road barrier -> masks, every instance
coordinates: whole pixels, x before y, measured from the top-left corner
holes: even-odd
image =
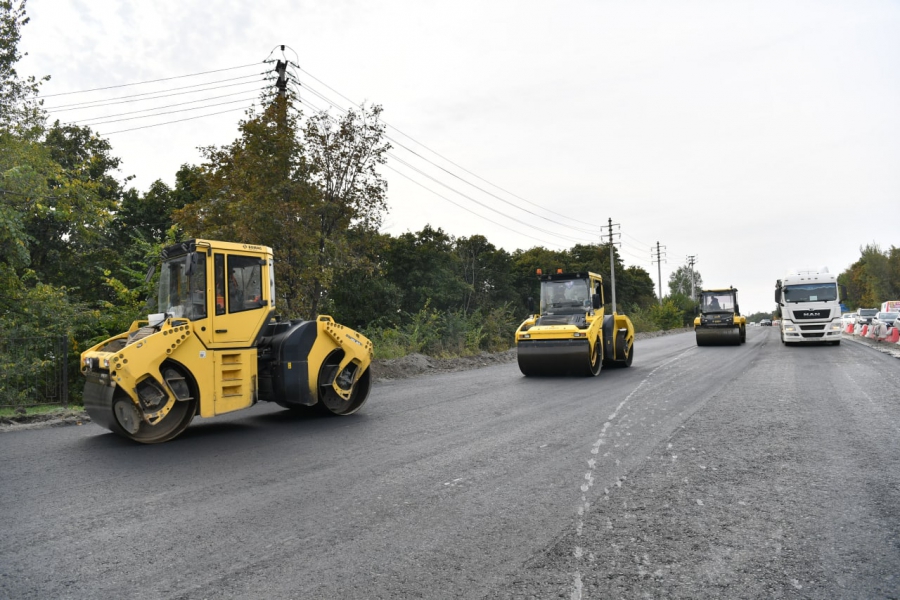
[[[884,341],[888,343],[900,343],[900,332],[897,328],[891,327],[888,331]]]
[[[859,335],[863,336],[864,337],[867,335],[868,325],[864,324],[863,325]]]
[[[845,329],[845,333],[849,334],[853,334],[854,332],[854,325],[852,324],[848,324]]]

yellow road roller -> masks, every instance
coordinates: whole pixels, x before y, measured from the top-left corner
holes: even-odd
[[[694,321],[697,346],[722,345],[740,345],[746,341],[746,318],[740,315],[737,297],[737,289],[730,287],[728,288],[701,290],[697,297],[698,302],[697,315]]]
[[[273,250],[264,246],[195,239],[164,248],[158,290],[158,312],[132,324],[129,330],[86,350],[81,356],[81,369],[85,378],[84,405],[93,422],[136,442],[155,443],[171,440],[184,431],[195,415],[210,417],[250,407],[260,401],[274,402],[291,410],[313,407],[334,415],[352,415],[364,405],[371,387],[369,366],[373,357],[373,345],[367,338],[323,315],[313,320],[281,320],[275,316],[275,287]]]
[[[519,368],[525,376],[546,375],[571,375],[598,376],[603,366],[631,366],[634,354],[634,327],[628,316],[617,314],[605,315],[602,279],[600,275],[590,272],[579,272],[544,274],[538,270],[541,287],[540,309],[521,324],[515,335]]]

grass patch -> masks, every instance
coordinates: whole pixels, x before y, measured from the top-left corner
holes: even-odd
[[[55,405],[47,406],[21,407],[10,407],[0,408],[0,418],[4,417],[8,418],[25,415],[27,416],[36,415],[51,415],[57,413],[62,413],[74,409],[80,409],[80,407],[70,405],[68,408]]]

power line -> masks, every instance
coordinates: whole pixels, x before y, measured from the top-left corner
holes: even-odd
[[[543,216],[515,204],[462,178],[456,174],[428,159],[390,136],[386,135],[384,137],[410,153],[456,179],[468,185],[485,194],[535,217],[569,229],[574,229],[588,233],[593,233],[573,226],[569,223],[563,223]],[[498,211],[492,208],[486,207],[516,221],[558,237],[578,242],[583,242],[585,238],[577,238],[551,232],[537,228],[532,224],[525,223]],[[332,106],[344,113],[347,111],[313,88],[298,83],[301,87],[327,102]],[[464,194],[429,176],[422,173],[441,185],[471,200],[475,201]],[[397,158],[394,154],[390,156]]]
[[[139,130],[182,122],[233,112],[240,110],[245,111],[253,107],[254,103],[247,106],[239,108],[235,108],[203,115],[199,115],[192,117],[143,126],[121,130],[101,133],[98,133],[99,136],[107,136],[115,134]]]
[[[511,192],[481,177],[433,150],[424,144],[385,121],[386,125],[448,163],[481,181],[519,200],[548,212],[552,213],[554,212]],[[350,103],[356,106],[356,103],[307,71],[298,66],[295,68],[304,73],[309,77]],[[592,231],[585,230],[571,224],[566,224],[565,227],[579,230],[592,235],[602,226],[590,223],[586,224],[592,226],[596,229]],[[313,90],[306,84],[301,86],[311,91],[337,108],[341,108],[337,105]],[[523,208],[510,203],[513,206],[531,214],[535,214]],[[469,185],[478,189],[482,189],[469,182],[465,182]],[[540,215],[534,215],[550,221],[555,222]],[[454,173],[453,176],[465,181]],[[437,167],[442,169],[444,168],[432,162]],[[489,192],[485,192],[495,197],[500,198]],[[409,152],[414,152],[404,146]],[[398,144],[402,146],[399,142],[391,140]],[[419,156],[424,160],[428,160],[423,157]]]
[[[150,111],[159,110],[203,102],[207,102],[224,98],[240,95],[245,95],[249,93],[257,94],[259,90],[251,90],[196,100],[144,109],[140,110],[89,118],[73,121],[70,123],[83,123],[100,119],[104,119],[123,116],[136,114]],[[192,110],[212,107],[218,105],[209,105],[186,110]],[[243,98],[239,101],[249,100],[251,98]],[[145,115],[148,116],[158,116],[156,115]],[[168,113],[159,113],[163,115]]]
[[[437,192],[418,181],[399,171],[389,165],[385,164],[384,166],[394,172],[429,192],[463,210],[495,225],[518,234],[522,234],[522,230],[517,230],[497,222],[476,212],[461,204]],[[433,180],[434,179],[397,157],[390,156],[408,168]],[[562,248],[565,247],[564,245],[534,237],[535,236],[528,236],[533,239]],[[301,101],[320,113],[325,113],[325,111],[309,101]],[[474,202],[485,208],[491,208],[485,206],[477,201]],[[460,193],[450,188],[453,192]]]
[[[247,99],[242,99],[203,106],[173,111],[168,111],[135,117],[131,117],[120,119],[114,119],[91,124],[94,126],[125,121],[128,121],[166,115],[175,114],[196,110],[200,110],[220,106],[238,103],[247,101]],[[106,117],[97,117],[101,119]]]
[[[213,70],[177,76],[117,85],[90,89],[66,92],[53,94],[41,95],[40,98],[46,98],[78,94],[134,86],[173,80],[227,71],[259,65],[259,62],[250,64]]]
[[[96,100],[57,106],[58,107],[44,107],[45,110],[53,112],[62,112],[99,107],[118,104],[138,102],[189,94],[245,85],[258,82],[252,81],[198,89],[191,89],[218,83],[262,76],[266,73],[254,73],[252,75],[201,84],[194,85],[153,92],[118,97],[112,99]],[[168,93],[187,89],[192,91]],[[259,79],[260,83],[266,79]],[[141,96],[152,96],[145,98]]]

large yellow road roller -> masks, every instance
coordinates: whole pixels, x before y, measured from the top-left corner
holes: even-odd
[[[253,406],[258,401],[274,402],[291,410],[314,406],[330,414],[349,415],[359,410],[368,398],[373,347],[369,339],[323,315],[311,321],[300,320],[282,321],[275,316],[274,254],[269,247],[196,239],[171,246],[163,250],[158,292],[158,312],[132,324],[128,331],[87,349],[81,356],[81,367],[86,380],[83,403],[93,422],[142,444],[164,442],[182,434],[195,415],[210,417]]]
[[[542,375],[573,375],[598,376],[603,366],[631,366],[634,354],[634,328],[628,316],[618,314],[604,315],[602,277],[593,272],[580,272],[545,274],[538,271],[542,287],[539,313],[531,316],[522,323],[516,332],[517,359],[520,370],[525,376]]]
[[[729,288],[702,290],[698,295],[698,313],[694,321],[694,327],[696,335],[696,342],[698,346],[718,345],[740,345],[746,341],[746,318],[740,315],[737,297],[737,289],[730,287]]]

